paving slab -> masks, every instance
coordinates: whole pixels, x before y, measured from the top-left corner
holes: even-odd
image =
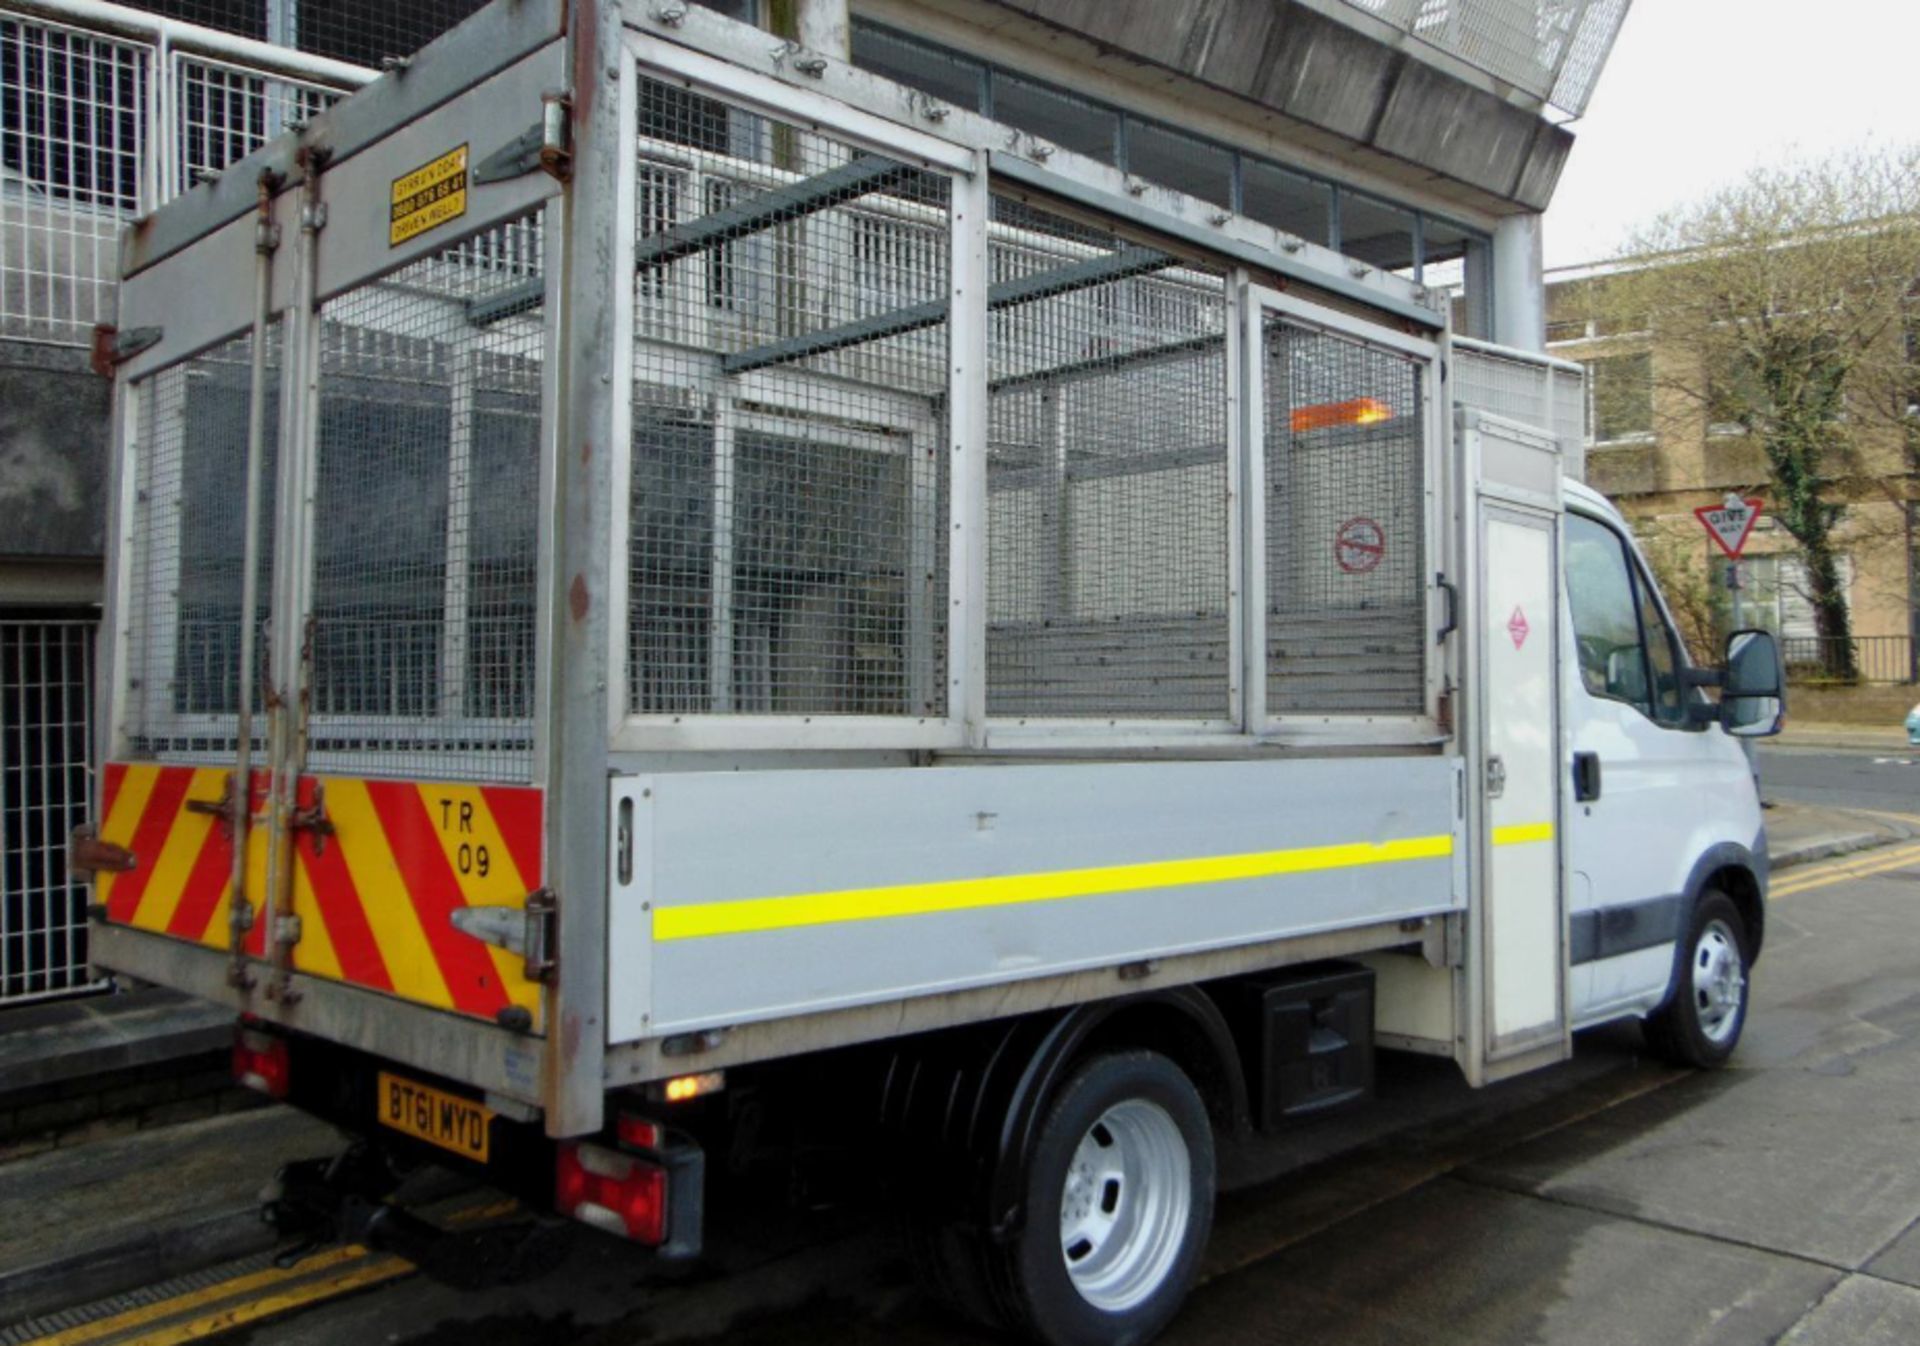
[[[268,1247],[272,1235],[257,1218],[257,1193],[281,1163],[340,1150],[337,1131],[289,1108],[278,1107],[222,1116],[37,1155],[0,1166],[0,1326],[178,1273],[182,1269]]]
[[[1900,1068],[1867,1069],[1855,1055],[1850,1072],[1819,1070],[1736,1071],[1687,1081],[1593,1119],[1575,1131],[1549,1136],[1475,1166],[1474,1176],[1552,1199],[1857,1269],[1904,1232],[1920,1214],[1920,1163],[1915,1163],[1916,1097],[1920,1097],[1920,1061],[1910,1046],[1894,1058]]]
[[[1279,1255],[1202,1287],[1163,1339],[1167,1346],[1216,1346],[1223,1342],[1314,1343],[1318,1346],[1505,1346],[1643,1346],[1647,1343],[1740,1346],[1779,1339],[1840,1277],[1834,1270],[1757,1250],[1449,1179],[1431,1184]]]
[[[1781,1339],[1781,1346],[1910,1346],[1920,1339],[1920,1291],[1865,1276],[1848,1276],[1808,1316]]]
[[[1920,1289],[1920,1220],[1912,1225],[1867,1265],[1866,1271],[1876,1277]],[[1920,1341],[1920,1333],[1916,1333],[1913,1340]]]

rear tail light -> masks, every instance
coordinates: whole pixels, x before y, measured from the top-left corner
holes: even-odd
[[[661,1150],[664,1138],[662,1128],[656,1123],[646,1118],[631,1114],[620,1114],[616,1122],[616,1135],[620,1143],[627,1148],[654,1151]]]
[[[290,1088],[290,1052],[286,1039],[243,1026],[237,1031],[232,1056],[232,1074],[238,1083],[277,1099],[286,1098]]]
[[[604,1231],[656,1247],[666,1241],[667,1171],[662,1167],[602,1146],[582,1143],[561,1143],[556,1156],[555,1204],[558,1211]]]

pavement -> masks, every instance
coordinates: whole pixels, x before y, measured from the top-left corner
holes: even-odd
[[[257,1218],[257,1189],[281,1163],[339,1150],[341,1141],[331,1128],[279,1106],[41,1154],[0,1165],[0,1231],[6,1231],[6,1252],[0,1258],[0,1326],[163,1281],[268,1250],[272,1238]],[[1434,1127],[1449,1113],[1484,1122],[1483,1108],[1507,1108],[1539,1091],[1538,1106],[1553,1106],[1553,1092],[1582,1089],[1587,1078],[1619,1072],[1619,1061],[1604,1042],[1597,1054],[1560,1069],[1559,1082],[1534,1076],[1464,1097],[1445,1063],[1415,1062],[1408,1077],[1420,1086],[1394,1106],[1378,1106],[1340,1120],[1324,1138],[1309,1134],[1242,1165],[1242,1176],[1261,1184],[1282,1171],[1323,1163],[1358,1144],[1391,1150],[1404,1146],[1409,1128]],[[1508,1164],[1491,1177],[1457,1179],[1474,1187],[1460,1196],[1464,1247],[1478,1238],[1517,1237],[1517,1248],[1563,1241],[1594,1225],[1593,1217],[1575,1217],[1552,1207],[1553,1181],[1542,1170]],[[1782,803],[1767,808],[1768,846],[1776,872],[1815,860],[1903,841],[1915,836],[1920,823],[1867,812]],[[100,1053],[102,1035],[126,1051],[130,1034],[103,1028],[99,1020],[111,1020],[108,1000],[92,1000],[75,1020],[78,1040]],[[1757,1050],[1791,1058],[1791,1016],[1785,1016],[1740,1049],[1743,1065]],[[1831,1267],[1854,1267],[1865,1235],[1852,1242],[1810,1242],[1806,1245]],[[1621,1262],[1601,1246],[1597,1255],[1613,1280],[1626,1266],[1656,1273],[1660,1251],[1635,1250],[1642,1262]],[[1734,1257],[1717,1270],[1729,1277],[1758,1276],[1763,1290],[1779,1267]],[[1408,1277],[1425,1278],[1417,1253],[1446,1262],[1449,1250],[1408,1245],[1400,1251]],[[1634,1202],[1662,1204],[1662,1184],[1680,1182],[1680,1174],[1634,1185]],[[168,1019],[154,1001],[123,997],[149,1029]],[[1453,1168],[1484,1158],[1484,1127],[1478,1123],[1454,1129],[1477,1138]],[[1889,1189],[1902,1203],[1910,1186],[1920,1215],[1920,1166],[1909,1166],[1913,1176]],[[1742,1137],[1765,1125],[1735,1108],[1727,1124]],[[1912,1268],[1912,1285],[1920,1286],[1920,1235],[1913,1235],[1903,1255]],[[1671,1074],[1636,1063],[1650,1090],[1672,1079]],[[205,1011],[188,1001],[173,1007],[187,1023]],[[1760,985],[1772,985],[1772,966],[1779,958],[1770,948]],[[1886,947],[1903,950],[1911,941],[1904,925]],[[1852,1204],[1871,1204],[1886,1192],[1857,1191]],[[1713,1098],[1713,1077],[1700,1077],[1704,1104]],[[1633,1042],[1621,1049],[1638,1063],[1638,1033],[1627,1033]],[[1800,1269],[1787,1278],[1795,1286],[1816,1280]],[[1515,1185],[1526,1187],[1524,1209],[1513,1207]],[[1878,1044],[1886,1035],[1872,1028],[1859,1041]],[[1336,1186],[1336,1204],[1343,1209],[1353,1193]],[[1877,1287],[1849,1290],[1849,1298],[1881,1294]],[[1431,1196],[1407,1196],[1414,1215]],[[1707,1336],[1698,1340],[1762,1340],[1757,1336]],[[1842,982],[1833,993],[1851,995],[1865,990]],[[1214,1273],[1231,1280],[1234,1257]],[[1270,1230],[1274,1215],[1262,1214],[1255,1226]],[[1792,1108],[1812,1107],[1812,1101],[1794,1094]],[[1765,1045],[1786,1030],[1789,1046]],[[51,1040],[42,1032],[32,1043],[46,1051]],[[1790,919],[1778,940],[1796,937]],[[5,1034],[0,1032],[0,1063],[7,1059]],[[1216,1246],[1231,1249],[1230,1232]],[[1920,1074],[1920,1047],[1911,1068]],[[1389,1165],[1401,1182],[1400,1161]],[[1787,877],[1788,890],[1804,880]],[[42,1073],[59,1069],[41,1062]],[[1297,1340],[1320,1340],[1312,1332]]]
[[[1892,754],[1911,755],[1920,754],[1920,748],[1910,743],[1902,723],[1871,725],[1794,721],[1790,715],[1780,734],[1763,742],[1784,747],[1850,750],[1882,750]]]

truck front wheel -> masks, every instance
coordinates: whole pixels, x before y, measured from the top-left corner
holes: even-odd
[[[1096,1056],[1079,1068],[1053,1101],[1030,1154],[1025,1176],[1026,1218],[1020,1231],[1001,1250],[1003,1284],[1027,1333],[1050,1346],[1125,1346],[1150,1340],[1176,1312],[1193,1283],[1211,1225],[1216,1187],[1212,1127],[1199,1095],[1184,1073],[1163,1055],[1140,1051]]]
[[[1680,947],[1675,984],[1666,1006],[1647,1019],[1644,1032],[1653,1052],[1677,1064],[1706,1069],[1717,1068],[1730,1059],[1744,1027],[1748,997],[1749,955],[1745,925],[1732,900],[1716,889],[1702,893]]]

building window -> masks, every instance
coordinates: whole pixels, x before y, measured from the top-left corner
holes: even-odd
[[[1112,165],[1119,161],[1120,113],[1031,80],[993,69],[990,84],[991,116],[1064,148]]]
[[[1417,229],[1414,213],[1343,189],[1339,196],[1337,249],[1343,254],[1369,263],[1382,270],[1402,273],[1413,279],[1418,268]]]
[[[1740,562],[1740,626],[1766,629],[1785,641],[1812,641],[1820,635],[1804,560],[1794,553],[1744,557]],[[1727,595],[1727,571],[1732,563],[1717,553],[1710,558],[1710,574],[1717,593]],[[1853,584],[1853,559],[1849,554],[1835,557],[1840,594],[1850,597]],[[1731,625],[1730,602],[1724,619]]]
[[[1651,357],[1647,352],[1586,361],[1590,402],[1589,421],[1595,442],[1606,443],[1650,435],[1653,431]]]
[[[1297,174],[1269,162],[1243,156],[1241,212],[1248,217],[1311,242],[1326,245],[1332,240],[1331,218],[1333,190],[1329,184]]]
[[[1125,169],[1139,177],[1210,202],[1230,207],[1233,203],[1234,154],[1225,148],[1157,124],[1129,118],[1127,122]]]
[[[868,23],[854,23],[850,49],[855,66],[969,111],[984,113],[987,107],[987,66],[946,49],[930,46]]]
[[[983,113],[1061,147],[1118,167],[1140,178],[1231,209],[1277,229],[1436,288],[1451,289],[1466,297],[1461,309],[1471,320],[1461,329],[1478,335],[1486,326],[1487,296],[1468,293],[1471,283],[1486,275],[1487,235],[1361,194],[1170,126],[1144,118],[872,22],[856,19],[851,33],[854,65],[956,106]]]

